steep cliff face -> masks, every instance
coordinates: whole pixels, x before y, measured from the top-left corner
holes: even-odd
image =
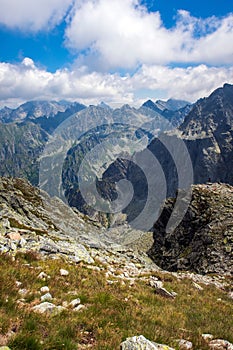
[[[223,87],[216,90],[207,98],[203,99],[196,103],[194,107],[183,123],[179,128],[182,138],[185,142],[190,153],[194,169],[195,183],[202,183],[206,181],[210,178],[213,181],[219,181],[233,184],[233,103],[233,85],[225,84]]]
[[[28,179],[33,185],[38,183],[39,170],[38,159],[48,138],[48,133],[36,125],[30,122],[18,124],[13,123],[7,124],[0,124],[0,176],[4,176],[23,177]]]
[[[232,273],[233,267],[233,187],[223,184],[218,184],[214,183],[205,185],[194,185],[192,191],[192,198],[187,211],[182,221],[174,231],[170,233],[166,233],[166,226],[175,204],[175,199],[171,198],[166,201],[165,205],[160,217],[154,226],[153,230],[154,244],[148,253],[159,266],[170,271],[187,270],[195,271],[199,273]]]

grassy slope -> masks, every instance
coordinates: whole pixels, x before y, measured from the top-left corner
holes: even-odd
[[[110,285],[107,283],[104,271],[92,271],[81,264],[77,265],[59,260],[41,260],[29,252],[28,254],[17,254],[16,259],[12,264],[12,258],[5,255],[0,255],[0,342],[4,343],[7,338],[7,333],[13,330],[15,334],[6,341],[11,349],[34,350],[84,349],[89,348],[98,350],[119,349],[119,344],[127,337],[142,334],[152,340],[165,343],[176,348],[177,344],[176,340],[183,337],[192,341],[195,349],[209,349],[201,337],[201,333],[211,333],[216,337],[224,338],[232,342],[233,338],[232,326],[233,312],[232,300],[228,298],[226,292],[218,290],[212,286],[203,286],[203,291],[197,290],[189,279],[178,280],[169,274],[158,273],[157,276],[163,280],[166,288],[173,290],[178,293],[177,297],[173,300],[166,299],[154,293],[153,289],[143,281],[138,281],[131,288],[127,282],[123,283],[118,282]],[[47,284],[54,299],[52,302],[58,305],[65,301],[71,301],[78,296],[88,308],[80,312],[66,311],[56,316],[38,315],[31,311],[31,307],[40,302],[40,288]],[[18,299],[22,298],[18,292],[19,288],[26,288],[28,292],[23,303],[17,303]],[[42,270],[52,277],[46,281],[38,280],[38,275]],[[59,276],[59,268],[66,268],[71,273],[66,277]],[[21,287],[16,287],[16,281],[22,281]]]

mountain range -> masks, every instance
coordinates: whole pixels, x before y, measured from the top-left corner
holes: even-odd
[[[0,154],[1,160],[0,175],[26,177],[32,184],[39,185],[39,162],[44,156],[43,151],[52,133],[53,137],[58,132],[63,141],[72,135],[71,141],[65,155],[62,170],[63,189],[69,203],[85,213],[91,215],[96,215],[84,202],[80,193],[77,173],[80,165],[85,156],[94,148],[113,136],[118,140],[123,139],[116,153],[112,143],[109,159],[102,167],[96,158],[92,165],[92,169],[96,175],[98,191],[106,199],[114,200],[117,196],[116,184],[119,180],[126,179],[131,182],[134,190],[134,195],[131,202],[124,211],[131,222],[138,215],[146,203],[148,192],[147,179],[144,172],[135,164],[135,160],[142,158],[149,150],[160,164],[166,181],[166,192],[160,200],[175,195],[181,185],[174,154],[180,157],[179,163],[184,173],[189,171],[178,148],[171,154],[166,147],[169,143],[174,148],[182,142],[186,147],[190,157],[193,174],[193,183],[205,183],[209,181],[233,184],[233,85],[226,84],[217,89],[208,97],[198,100],[194,105],[182,100],[154,101],[148,100],[138,109],[127,105],[114,109],[102,103],[100,105],[87,107],[78,103],[34,101],[28,102],[14,110],[5,108],[0,111]],[[159,189],[162,185],[162,177],[157,176],[156,182],[152,184]],[[128,139],[132,142],[132,138],[128,135],[133,135],[136,146],[130,146]],[[53,153],[59,156],[60,149],[56,144]],[[65,135],[63,125],[69,125],[70,131]],[[53,186],[49,181],[44,189],[48,190]],[[78,125],[78,136],[73,124],[74,120]],[[149,163],[146,172],[151,172]],[[137,127],[142,131],[137,133]]]

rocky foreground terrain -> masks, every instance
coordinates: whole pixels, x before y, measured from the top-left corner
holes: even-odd
[[[172,207],[174,200],[168,200],[160,219],[154,226],[154,244],[151,239],[151,234],[131,230],[126,224],[107,230],[78,212],[67,206],[59,199],[50,197],[32,186],[24,179],[0,178],[0,306],[0,349],[120,349],[124,350],[137,349],[233,349],[232,326],[233,311],[232,268],[232,238],[233,188],[227,185],[215,184],[194,186],[192,200],[186,216],[173,234],[165,235],[166,219]],[[145,253],[150,248],[150,254],[157,265]],[[169,272],[163,269],[174,270]]]

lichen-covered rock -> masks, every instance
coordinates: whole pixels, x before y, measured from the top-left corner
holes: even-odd
[[[201,273],[228,273],[233,270],[233,187],[228,184],[214,184],[195,185],[192,189],[192,197],[185,215],[183,219],[173,232],[167,233],[166,226],[174,207],[175,199],[171,198],[166,201],[164,208],[160,217],[155,224],[153,229],[154,243],[149,252],[152,259],[161,267],[170,271],[185,270],[189,270]]]
[[[211,341],[210,340],[209,346],[211,350],[233,350],[233,344],[225,340],[221,339],[215,339]]]
[[[174,350],[174,349],[169,347],[169,346],[162,344],[158,344],[148,340],[142,335],[138,336],[136,336],[129,338],[127,338],[122,344],[121,342],[120,349],[123,350]]]

